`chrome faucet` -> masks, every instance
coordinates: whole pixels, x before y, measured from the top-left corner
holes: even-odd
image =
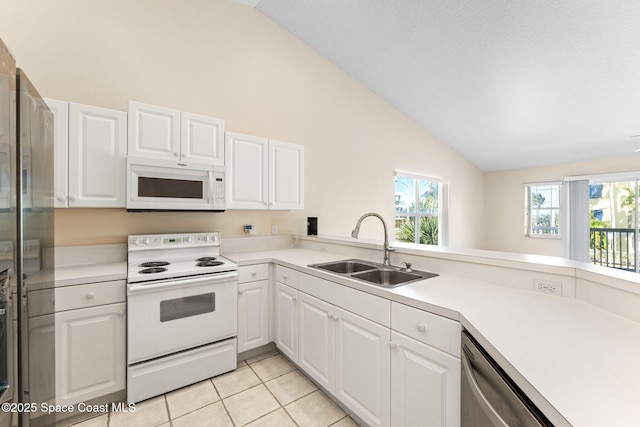
[[[352,237],[357,239],[362,221],[367,217],[372,216],[376,217],[380,219],[383,225],[384,231],[384,257],[383,264],[386,266],[390,266],[389,253],[395,249],[389,246],[387,228],[386,224],[382,216],[376,213],[366,213],[359,218],[354,229],[351,234]]]

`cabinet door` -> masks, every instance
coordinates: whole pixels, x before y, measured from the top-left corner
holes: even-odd
[[[127,145],[126,134],[126,125],[127,115],[123,112],[79,104],[69,103],[69,207],[103,207],[108,208],[125,207],[126,203],[126,149]]]
[[[335,361],[335,378],[334,395],[370,426],[390,426],[390,330],[383,326],[336,307],[337,322],[336,326]]]
[[[54,116],[54,207],[59,208],[63,208],[68,207],[68,116],[68,110],[69,102],[51,99],[45,99],[45,101],[52,112]]]
[[[334,374],[334,337],[335,323],[334,306],[304,293],[300,292],[299,297],[299,366],[329,392],[333,392]]]
[[[298,314],[297,305],[298,291],[281,283],[276,282],[275,295],[275,342],[280,351],[292,360],[293,362],[298,363],[298,345],[297,341],[298,337]]]
[[[56,391],[55,362],[56,357],[51,357],[55,352],[55,344],[56,340],[55,327],[55,316],[52,314],[48,315],[28,318],[28,378],[22,378],[26,385],[24,388],[30,389],[29,396],[31,402],[55,404]],[[21,357],[25,357],[23,352]]]
[[[304,146],[279,141],[269,140],[269,191],[270,209],[304,209]]]
[[[126,359],[125,355],[126,309],[125,303],[121,303],[90,308],[55,313],[56,379],[56,404],[74,404],[125,389],[125,377]]]
[[[220,119],[182,112],[181,115],[181,162],[193,162],[218,165],[224,165],[224,120]]]
[[[180,111],[173,109],[136,102],[129,100],[128,129],[128,155],[149,158],[154,158],[179,161],[180,157]]]
[[[460,360],[448,354],[422,343],[392,331],[392,340],[394,347],[391,352],[392,381],[391,386],[391,406],[392,426],[405,426],[409,427],[419,425],[450,427],[460,426]]]
[[[238,343],[237,349],[238,353],[256,348],[269,342],[268,329],[269,324],[268,311],[268,300],[269,280],[262,280],[260,281],[238,284],[238,333],[237,337]]]
[[[235,133],[225,132],[225,163],[227,167],[227,209],[268,209],[268,139]]]

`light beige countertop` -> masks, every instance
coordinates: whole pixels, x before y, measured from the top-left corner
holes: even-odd
[[[640,426],[640,365],[637,360],[640,353],[640,324],[572,298],[541,294],[531,291],[446,274],[393,289],[385,289],[307,267],[311,264],[350,258],[344,255],[305,249],[288,249],[248,253],[225,254],[241,266],[265,262],[273,262],[344,285],[457,320],[473,335],[541,410],[557,425],[590,426]]]
[[[57,267],[55,273],[56,286],[66,286],[80,284],[118,280],[126,280],[127,276],[127,262],[114,262],[112,263],[88,264],[75,266]]]

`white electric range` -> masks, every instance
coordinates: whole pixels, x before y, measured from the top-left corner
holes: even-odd
[[[137,235],[128,237],[127,320],[128,341],[127,354],[127,399],[130,404],[236,369],[237,363],[237,265],[220,255],[220,238],[218,232],[152,235]]]

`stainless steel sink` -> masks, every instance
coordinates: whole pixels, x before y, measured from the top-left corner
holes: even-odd
[[[366,281],[375,284],[387,287],[391,287],[409,283],[414,281],[436,276],[436,274],[428,273],[429,277],[425,277],[425,273],[419,274],[406,272],[388,268],[381,268],[378,269],[352,275],[351,277],[357,279]]]
[[[401,286],[413,282],[438,276],[438,274],[414,270],[408,271],[399,267],[387,266],[382,264],[372,263],[355,259],[308,265],[310,267],[327,271],[378,286],[390,288]]]
[[[377,267],[375,265],[369,264],[356,260],[346,260],[342,261],[332,262],[326,263],[313,265],[312,267],[316,268],[330,271],[335,273],[344,274],[349,274],[369,270],[375,269]]]

